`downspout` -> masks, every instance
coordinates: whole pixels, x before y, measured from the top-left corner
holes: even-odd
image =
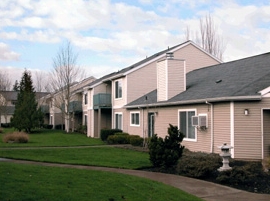
[[[213,146],[214,148],[214,131],[213,133],[214,128],[213,117],[214,116],[213,111],[213,104],[208,102],[209,101],[204,102],[209,105],[210,105],[211,111],[210,110],[211,118],[211,133],[210,131],[211,135],[210,149],[210,153],[213,153],[214,151]]]
[[[144,125],[144,110],[142,107],[142,125],[143,139],[143,143],[146,143],[145,142],[145,138]],[[143,145],[144,145],[145,144],[143,144]]]

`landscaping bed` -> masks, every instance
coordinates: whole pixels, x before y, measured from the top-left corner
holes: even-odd
[[[183,155],[179,161],[177,167],[169,169],[148,168],[143,170],[149,171],[153,171],[179,175],[189,177],[203,180],[216,183],[227,186],[251,192],[256,193],[270,194],[270,176],[269,172],[265,172],[262,165],[260,161],[250,161],[230,160],[230,165],[233,169],[230,171],[219,172],[217,169],[222,166],[222,161],[221,157],[217,154],[211,154],[199,152],[192,152],[185,149]],[[121,148],[130,149],[146,152],[148,148],[140,147],[136,147],[127,145]]]

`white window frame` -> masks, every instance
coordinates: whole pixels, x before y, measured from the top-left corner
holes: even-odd
[[[180,112],[192,112],[196,113],[193,115],[196,116],[197,114],[197,110],[195,109],[179,109],[178,112],[178,126],[179,130],[185,134],[186,131],[182,131],[181,129],[180,122]],[[186,137],[182,140],[188,141],[197,142],[197,129],[193,126],[190,124],[192,124],[191,120],[192,121],[191,117],[189,121],[191,122],[186,121],[187,123],[186,128],[188,128],[188,124],[189,124],[192,126],[189,126],[193,129],[194,129],[195,138],[193,138],[195,139]]]
[[[122,79],[118,79],[120,80],[116,80],[114,84],[115,99],[122,99],[123,95],[123,83]],[[118,89],[120,89],[121,87],[121,90]],[[118,84],[116,84],[117,82]],[[117,87],[115,86],[117,85]],[[119,87],[120,85],[120,88]]]
[[[123,130],[123,113],[121,112],[115,112],[114,115],[114,128],[117,129]],[[118,128],[118,125],[116,126],[117,121],[116,123],[117,119],[117,115],[121,115],[121,128]]]
[[[130,112],[130,126],[135,126],[139,127],[140,125],[140,112],[138,111],[134,112]],[[138,115],[138,122],[136,122],[137,118],[136,119],[136,115]],[[132,118],[135,117],[135,119]]]

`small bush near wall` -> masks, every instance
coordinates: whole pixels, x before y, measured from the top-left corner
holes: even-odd
[[[1,127],[6,128],[7,128],[11,127],[10,123],[1,123]]]
[[[44,123],[43,128],[48,129],[52,129],[53,127],[54,126],[49,124],[45,124]]]
[[[63,124],[57,124],[59,125],[55,125],[55,129],[60,130],[65,130],[65,125]]]
[[[130,135],[129,137],[129,141],[131,145],[136,146],[143,146],[143,138],[139,137],[141,136],[135,135]]]
[[[129,134],[125,133],[116,133],[113,135],[108,136],[107,141],[108,144],[129,144],[129,136],[130,138]]]
[[[24,132],[13,132],[15,133],[10,133],[3,136],[3,142],[8,143],[27,143],[29,140],[29,135]]]
[[[148,143],[149,152],[150,160],[152,164],[155,168],[168,169],[174,169],[177,164],[178,160],[181,158],[184,147],[180,144],[184,138],[184,134],[179,130],[177,126],[172,126],[174,125],[169,124],[168,130],[168,134],[164,139],[160,137],[158,137],[156,133],[153,137],[151,137]]]
[[[100,136],[100,137],[102,141],[106,141],[108,137],[108,136],[113,135],[116,133],[120,133],[123,131],[119,129],[101,129]]]
[[[78,134],[79,133],[86,134],[87,132],[87,126],[85,125],[79,125],[77,129]]]
[[[177,172],[181,175],[190,177],[195,178],[203,179],[204,178],[208,178],[214,176],[213,174],[217,174],[217,169],[222,166],[222,161],[221,157],[217,154],[211,154],[200,152],[191,152],[185,148],[184,153],[177,166]]]

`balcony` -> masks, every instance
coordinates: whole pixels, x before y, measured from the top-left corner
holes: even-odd
[[[49,105],[41,105],[40,107],[42,112],[46,114],[50,113],[49,112]]]
[[[76,112],[74,113],[78,112],[82,112],[82,101],[72,101],[71,103],[70,101],[69,108],[69,112]]]
[[[110,108],[112,107],[111,98],[111,94],[101,93],[94,95],[93,100],[93,108],[95,109],[106,108]]]

